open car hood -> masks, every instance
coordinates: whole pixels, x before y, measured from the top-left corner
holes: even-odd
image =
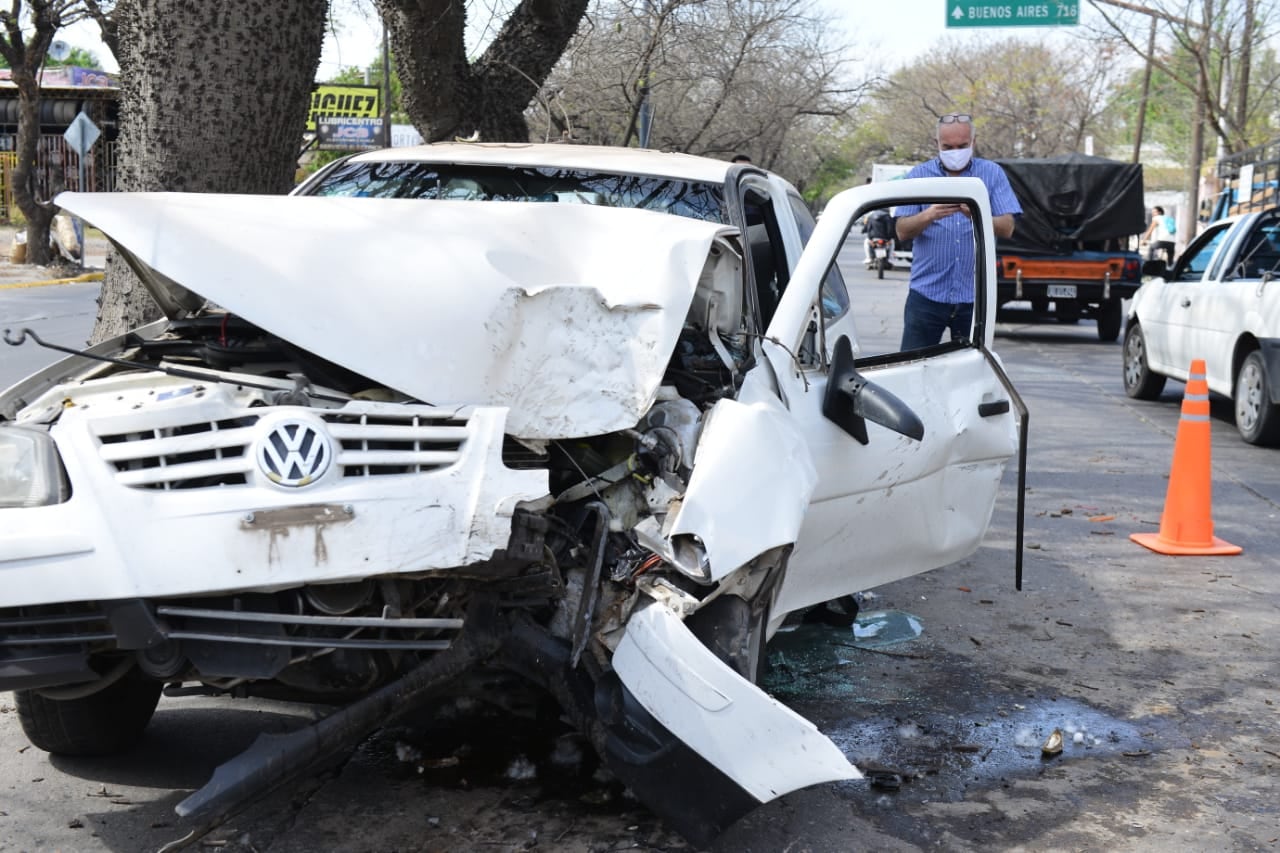
[[[197,311],[205,299],[302,348],[414,398],[433,404],[508,407],[507,432],[526,438],[560,438],[599,434],[633,426],[651,405],[688,312],[712,243],[727,227],[649,211],[569,204],[160,193],[60,194],[55,202],[103,231],[171,319]]]

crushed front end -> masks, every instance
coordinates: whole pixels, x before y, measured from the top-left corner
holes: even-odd
[[[346,706],[327,718],[341,732],[325,749],[340,749],[429,694],[491,695],[499,672],[549,691],[625,783],[687,836],[706,839],[751,806],[800,786],[857,774],[830,740],[755,687],[771,602],[814,483],[812,466],[779,401],[764,390],[751,337],[741,333],[741,252],[733,240],[700,223],[675,320],[662,319],[656,345],[634,331],[668,306],[588,303],[640,354],[588,377],[609,421],[567,431],[517,381],[494,380],[506,398],[443,403],[352,368],[370,355],[364,341],[320,353],[239,314],[211,306],[134,332],[50,367],[0,395],[0,688],[15,691],[27,718],[100,701],[137,711],[113,731],[35,732],[37,745],[55,752],[109,752],[146,726],[160,691],[266,697]],[[582,290],[509,290],[498,296],[512,328],[536,331],[540,312],[586,305]],[[259,770],[235,770],[179,810],[200,814],[248,792]],[[243,763],[303,768],[316,758],[311,741],[285,762],[251,749]],[[777,503],[731,523],[724,517],[754,488]],[[618,360],[616,340],[587,338],[575,359]],[[493,345],[488,376],[509,368],[510,348]],[[717,314],[715,294],[736,289],[737,314]],[[422,371],[450,370],[448,347]],[[688,786],[722,794],[691,800]],[[807,764],[791,761],[798,748],[815,757]],[[640,390],[617,382],[631,372]],[[745,743],[728,726],[756,734]]]

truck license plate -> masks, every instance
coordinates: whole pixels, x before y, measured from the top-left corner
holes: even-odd
[[[1051,298],[1068,298],[1073,299],[1077,297],[1077,287],[1073,285],[1049,285],[1047,288],[1047,296]]]

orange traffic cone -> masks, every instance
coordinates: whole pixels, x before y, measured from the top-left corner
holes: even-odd
[[[1156,552],[1171,555],[1232,555],[1241,553],[1242,549],[1214,536],[1211,512],[1211,470],[1210,409],[1204,359],[1197,359],[1192,362],[1182,405],[1165,505],[1158,534],[1133,533],[1130,539]]]

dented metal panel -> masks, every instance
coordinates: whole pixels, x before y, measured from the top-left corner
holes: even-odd
[[[688,311],[713,242],[726,227],[650,211],[585,205],[512,202],[488,203],[394,199],[249,196],[157,193],[117,194],[60,194],[60,205],[106,232],[170,311],[182,302],[173,282],[305,349],[425,402],[506,407],[510,433],[531,438],[579,437],[634,426],[652,402]],[[377,251],[367,253],[353,233],[378,234]]]
[[[718,580],[766,550],[795,542],[818,477],[809,450],[791,414],[774,398],[763,397],[751,404],[721,399],[707,416],[697,451],[697,464],[671,530],[672,537],[691,533],[701,541],[708,557],[710,578]]]

